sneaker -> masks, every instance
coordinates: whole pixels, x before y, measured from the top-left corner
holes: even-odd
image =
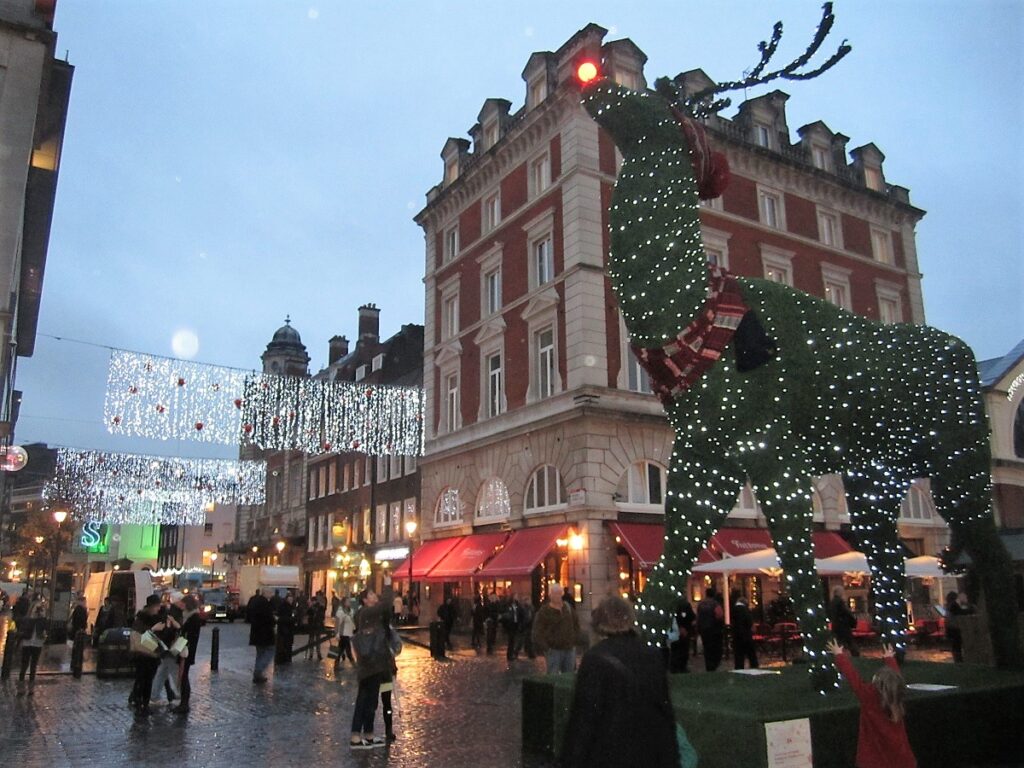
[[[387,741],[383,738],[374,736],[369,741],[371,747],[382,747],[386,746]]]
[[[364,739],[357,740],[350,740],[350,748],[354,750],[371,749],[374,745],[371,741]]]

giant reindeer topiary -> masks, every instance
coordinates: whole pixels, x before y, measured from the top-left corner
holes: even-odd
[[[728,174],[723,157],[709,151],[698,117],[721,108],[727,101],[709,102],[716,93],[781,78],[806,80],[830,67],[850,49],[845,44],[817,71],[799,72],[819,47],[833,22],[830,3],[808,52],[782,70],[762,74],[782,35],[779,23],[770,41],[760,43],[761,61],[748,78],[684,97],[671,81],[659,80],[657,93],[632,91],[600,76],[583,86],[582,104],[619,147],[623,160],[610,209],[611,246],[607,268],[638,358],[650,374],[675,433],[666,502],[666,547],[639,602],[641,628],[652,639],[665,630],[676,596],[683,593],[692,562],[727,516],[748,478],[761,502],[797,613],[813,683],[821,690],[835,684],[835,672],[824,649],[829,632],[812,550],[812,476],[843,474],[851,520],[870,565],[875,609],[883,641],[902,647],[906,625],[903,560],[896,531],[900,505],[914,478],[931,477],[935,504],[952,529],[954,549],[969,552],[984,589],[998,664],[1019,665],[1009,558],[997,535],[990,510],[988,430],[973,353],[961,340],[927,326],[878,324],[777,282],[731,275],[705,261],[698,212],[698,197],[717,196]]]

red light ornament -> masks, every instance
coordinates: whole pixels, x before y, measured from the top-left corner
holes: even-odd
[[[582,84],[588,83],[598,77],[599,71],[597,65],[591,61],[584,61],[577,67],[577,77]]]

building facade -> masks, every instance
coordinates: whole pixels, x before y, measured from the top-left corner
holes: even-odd
[[[620,160],[614,145],[580,106],[574,68],[582,56],[601,61],[604,74],[631,88],[647,88],[644,53],[629,40],[603,41],[607,30],[589,24],[554,52],[534,52],[523,71],[524,104],[513,113],[507,99],[486,99],[467,140],[450,138],[442,148],[443,179],[427,193],[427,206],[415,217],[425,234],[425,325],[426,451],[421,463],[424,540],[440,541],[437,565],[474,540],[485,555],[461,569],[424,572],[423,578],[444,583],[443,594],[511,590],[539,601],[552,578],[570,587],[586,612],[608,591],[637,592],[662,546],[664,494],[673,434],[635,359],[606,272],[608,208]],[[924,212],[911,205],[908,191],[885,180],[883,154],[871,143],[846,151],[848,139],[819,122],[799,128],[792,142],[785,112],[787,94],[776,91],[743,103],[732,120],[716,115],[705,121],[710,141],[728,157],[733,177],[723,196],[704,205],[700,216],[708,259],[738,273],[786,283],[880,322],[924,322],[914,229]],[[922,478],[905,501],[901,531],[910,550],[937,553],[948,539]],[[713,546],[759,548],[765,524],[749,486]],[[814,521],[823,532],[848,528],[842,480],[830,475],[816,480]],[[682,76],[689,91],[712,82],[700,69]]]

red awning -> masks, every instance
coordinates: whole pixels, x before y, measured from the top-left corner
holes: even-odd
[[[501,551],[480,571],[479,575],[486,577],[529,576],[556,544],[556,539],[566,537],[567,526],[562,524],[517,530],[513,533]]]
[[[412,565],[412,579],[422,579],[465,537],[451,537],[426,541],[411,551]],[[392,568],[392,574],[398,578],[409,578],[409,561],[408,559]]]
[[[474,575],[510,536],[505,532],[478,534],[467,536],[460,541],[438,563],[425,577],[429,580],[453,580]],[[414,553],[414,570],[416,569],[415,558],[418,553]]]
[[[732,557],[771,547],[773,546],[770,534],[766,529],[724,527],[711,537],[706,549],[716,560],[726,556]]]
[[[812,534],[814,549],[814,555],[816,559],[823,559],[852,551],[852,547],[837,533],[833,531],[814,531]]]
[[[633,558],[638,568],[645,571],[650,570],[657,563],[661,556],[664,548],[664,525],[660,524],[609,522],[608,526],[611,533],[618,538],[619,542],[629,553]]]

